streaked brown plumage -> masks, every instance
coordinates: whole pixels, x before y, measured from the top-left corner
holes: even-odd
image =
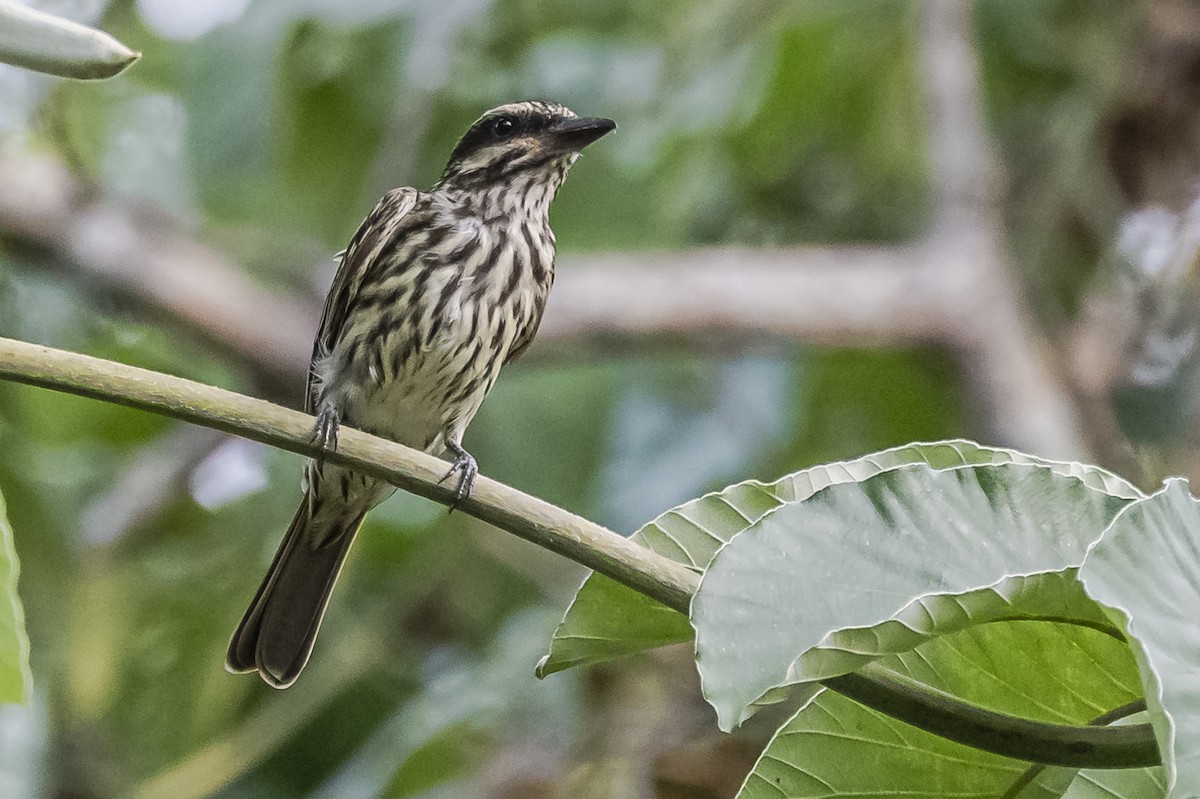
[[[475,460],[461,447],[462,436],[504,365],[522,352],[536,332],[553,281],[555,241],[547,216],[550,203],[581,149],[616,127],[610,119],[581,119],[564,107],[553,103],[521,102],[494,108],[473,124],[454,150],[441,179],[429,193],[401,187],[384,196],[351,239],[330,290],[314,347],[305,409],[317,415],[316,437],[335,448],[339,422],[433,453],[449,450],[456,459],[448,475],[459,475],[459,499],[468,495],[476,472]],[[258,671],[266,682],[281,689],[293,683],[306,663],[337,575],[366,512],[394,491],[388,485],[329,463],[311,462],[305,467],[305,495],[265,578],[229,645],[226,665],[232,672]]]

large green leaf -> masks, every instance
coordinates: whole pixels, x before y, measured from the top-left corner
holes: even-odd
[[[917,796],[927,799],[1005,796],[1027,770],[1029,764],[973,749],[909,726],[826,690],[807,703],[775,734],[745,782],[738,799]],[[930,640],[911,652],[883,660],[891,668],[976,703],[1021,716],[1050,722],[1079,724],[1137,697],[1140,689],[1137,667],[1127,646],[1101,633],[1068,625],[1009,623],[975,628]],[[1087,785],[1107,779],[1105,772],[1052,769],[1016,794],[1021,799],[1051,799],[1080,783]],[[1157,768],[1121,772],[1128,779],[1152,780]]]
[[[23,702],[26,698],[31,682],[28,658],[29,654],[29,644],[25,629],[23,609],[17,592],[17,584],[19,568],[11,528],[8,523],[3,496],[0,494],[0,702],[6,703]]]
[[[985,447],[965,439],[930,443],[916,443],[875,453],[850,461],[820,465],[788,475],[772,483],[747,481],[689,502],[664,513],[631,536],[661,555],[703,571],[721,546],[783,504],[802,502],[829,485],[858,482],[894,468],[921,463],[934,468],[1013,463],[1044,464],[1058,474],[1074,476],[1096,490],[1124,498],[1138,498],[1142,494],[1128,482],[1105,470],[1081,464],[1046,461],[1011,450]],[[539,664],[538,673],[542,676],[576,665],[595,663],[639,652],[658,646],[690,640],[692,631],[683,616],[604,576],[593,573],[585,581],[556,632],[548,655]]]
[[[1166,796],[1167,786],[1162,766],[1152,768],[1128,770],[1093,770],[1081,772],[1062,795],[1063,799],[1147,799]]]
[[[882,655],[907,651],[928,638],[984,622],[1016,618],[1065,618],[1105,626],[1105,614],[1086,596],[1070,572],[1127,500],[1088,487],[1080,480],[1041,466],[1011,464],[935,470],[923,465],[901,467],[859,482],[831,486],[806,501],[779,508],[723,548],[712,562],[692,603],[692,620],[697,632],[697,662],[706,695],[726,730],[742,722],[758,699],[777,686],[816,681],[849,672]]]
[[[1200,660],[1200,634],[1195,621],[1200,602],[1200,504],[1190,496],[1186,480],[1170,480],[1161,492],[1127,507],[1088,554],[1079,575],[1088,593],[1109,608],[1115,621],[1125,629],[1135,645],[1150,716],[1163,756],[1171,796],[1190,797],[1200,795]]]

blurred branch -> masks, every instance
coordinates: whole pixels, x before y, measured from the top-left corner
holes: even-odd
[[[0,0],[0,62],[63,77],[79,79],[103,79],[119,74],[139,59],[141,54],[133,51],[109,35],[89,27],[6,0]]]
[[[959,0],[928,0],[920,4],[920,39],[927,109],[929,114],[930,166],[936,209],[931,239],[948,258],[941,275],[959,285],[958,301],[945,310],[956,317],[952,343],[991,433],[999,440],[1057,457],[1088,460],[1089,446],[1081,430],[1079,413],[1051,358],[1049,345],[1028,316],[1015,270],[1005,248],[997,164],[983,117],[983,94],[979,84],[979,67],[972,35],[972,3]]]
[[[946,346],[958,354],[969,374],[993,374],[988,384],[1005,393],[990,437],[1002,443],[1063,458],[1079,458],[1084,450],[1071,424],[1062,422],[1061,402],[1024,342],[1025,324],[1011,303],[996,302],[1014,291],[994,291],[994,247],[983,251],[975,228],[946,225],[939,234],[915,243],[884,247],[703,248],[684,251],[563,256],[553,298],[539,334],[540,346],[588,339],[656,337],[663,335],[769,337],[841,346]],[[42,248],[110,290],[134,296],[242,355],[272,379],[302,385],[311,351],[311,338],[320,310],[317,298],[279,296],[251,282],[226,257],[165,224],[106,200],[85,201],[67,170],[51,158],[0,159],[0,236]]]
[[[341,430],[337,452],[327,452],[312,442],[313,417],[263,401],[179,378],[92,357],[0,338],[0,378],[75,394],[170,416],[295,452],[349,466],[408,491],[444,504],[453,499],[454,490],[441,484],[447,464],[433,456],[348,428]],[[1158,763],[1157,745],[1149,725],[1108,729],[1039,723],[987,711],[871,664],[858,672],[829,679],[822,684],[879,711],[952,740],[1010,757],[1077,767],[1129,767]],[[599,572],[686,615],[701,577],[686,567],[580,517],[480,475],[470,496],[458,506],[466,513]]]
[[[648,336],[662,333],[697,334],[763,334],[823,343],[908,344],[943,341],[949,333],[943,280],[925,265],[936,259],[926,246],[885,247],[799,247],[784,249],[713,248],[669,253],[629,253],[563,257],[552,302],[539,333],[540,342],[610,336]],[[306,375],[320,302],[316,297],[280,296],[253,283],[227,258],[169,225],[109,200],[87,200],[66,168],[50,157],[0,158],[0,237],[41,248],[108,289],[133,296],[244,355],[269,376],[288,378],[300,386]]]
[[[553,297],[539,333],[540,340],[577,339],[592,336],[630,336],[731,334],[774,337],[837,345],[908,345],[946,340],[952,319],[943,310],[946,297],[935,270],[927,267],[931,260],[942,261],[923,244],[888,247],[799,247],[772,249],[709,248],[667,253],[626,253],[563,257]]]
[[[255,283],[224,256],[164,221],[108,199],[91,199],[62,163],[48,156],[0,157],[0,239],[42,249],[108,290],[132,296],[241,355],[268,377],[297,386],[303,385],[311,352],[312,332],[321,313],[315,299],[280,296]]]

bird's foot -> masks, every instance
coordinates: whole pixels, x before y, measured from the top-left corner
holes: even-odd
[[[438,483],[439,485],[457,473],[459,477],[454,500],[450,503],[449,512],[453,512],[471,493],[478,471],[478,467],[475,458],[459,445],[453,442],[447,443],[447,448],[455,457],[451,467]]]
[[[319,410],[312,436],[313,442],[319,444],[324,450],[332,452],[336,451],[338,447],[338,441],[340,421],[340,416],[337,410],[331,406],[326,405]]]

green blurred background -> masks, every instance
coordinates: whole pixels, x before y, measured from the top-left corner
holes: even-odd
[[[69,83],[0,68],[0,160],[8,164],[46,160],[67,166],[77,197],[126,209],[145,225],[195,239],[223,254],[254,285],[313,310],[332,276],[331,260],[381,192],[394,185],[429,186],[461,131],[486,108],[521,97],[548,98],[621,123],[577,165],[552,210],[565,282],[573,260],[604,251],[636,264],[638,251],[677,252],[708,245],[890,244],[921,237],[935,210],[920,37],[921,0],[550,2],[546,0],[119,0],[40,3],[42,8],[100,25],[145,56],[128,74],[99,84]],[[224,648],[298,501],[299,458],[130,410],[0,383],[0,483],[16,533],[36,683],[30,707],[0,707],[0,795],[7,797],[731,797],[763,742],[769,719],[728,738],[717,734],[684,648],[536,682],[532,671],[583,570],[456,513],[401,495],[371,514],[331,606],[312,664],[295,687],[281,693],[222,669]],[[1077,375],[1082,342],[1100,342],[1107,370],[1094,381],[1067,380],[1093,458],[1149,485],[1168,472],[1190,473],[1195,411],[1192,284],[1200,130],[1200,20],[1189,2],[1106,0],[980,0],[971,21],[988,133],[998,154],[1004,243],[1054,371]],[[955,353],[937,345],[902,347],[757,336],[710,338],[647,333],[535,346],[503,377],[465,438],[486,474],[623,532],[702,492],[914,440],[988,436],[991,428]],[[300,406],[304,362],[268,365],[155,304],[127,280],[120,289],[19,229],[0,226],[0,334],[116,359]]]

